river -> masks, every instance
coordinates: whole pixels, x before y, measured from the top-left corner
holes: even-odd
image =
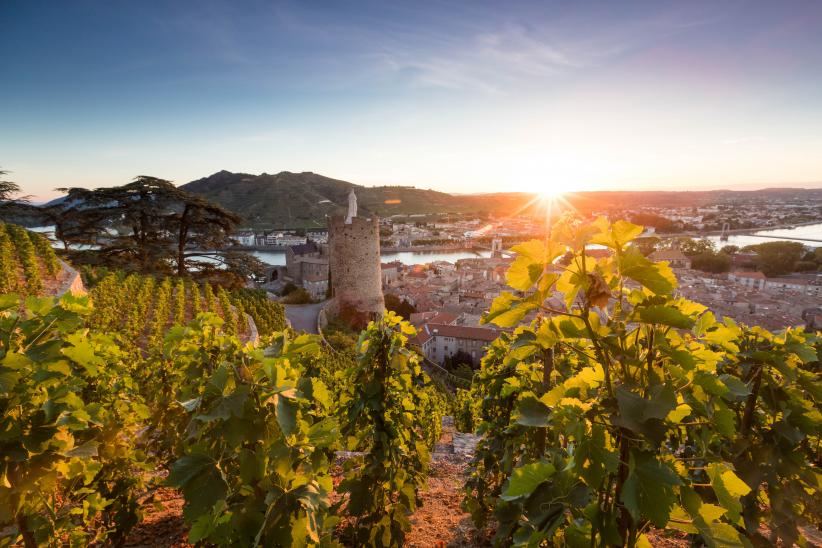
[[[404,264],[410,265],[415,264],[423,264],[435,261],[447,261],[453,263],[460,259],[484,257],[490,257],[490,251],[474,252],[467,250],[463,251],[423,252],[399,252],[382,254],[381,257],[382,262],[391,262],[397,260]],[[285,265],[285,251],[253,251],[252,254],[266,264],[278,266]]]
[[[785,241],[796,241],[810,247],[818,247],[822,246],[822,223],[800,226],[793,229],[762,230],[755,233],[745,234],[735,234],[729,235],[727,241],[721,241],[719,236],[710,236],[706,238],[715,243],[718,249],[726,245],[734,245],[740,247],[762,243],[782,240]],[[802,238],[820,240],[820,242],[812,242],[800,240],[795,240],[795,238]],[[760,237],[756,235],[759,234],[778,237],[778,239],[770,237]]]

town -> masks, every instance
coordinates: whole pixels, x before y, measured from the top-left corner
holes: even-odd
[[[820,204],[797,203],[789,199],[752,213],[748,205],[677,208],[644,207],[632,210],[592,211],[591,215],[617,215],[634,221],[653,221],[657,226],[648,226],[636,243],[651,260],[668,262],[678,279],[678,295],[706,305],[717,317],[776,330],[800,325],[810,329],[822,326],[822,274],[817,271],[822,261],[822,252],[816,252],[811,241],[806,243],[773,241],[758,252],[756,245],[745,247],[725,244],[726,236],[719,236],[722,226],[740,229],[739,217],[747,217],[745,224],[755,230],[821,222]],[[508,290],[505,274],[514,257],[509,248],[519,243],[545,234],[545,220],[530,216],[502,219],[470,217],[425,219],[421,216],[416,219],[379,219],[379,241],[384,259],[380,265],[382,289],[387,307],[407,316],[419,332],[413,342],[427,359],[452,371],[461,366],[476,369],[488,344],[499,336],[500,330],[480,321],[497,296]],[[271,245],[284,250],[285,264],[268,268],[261,285],[275,295],[300,287],[314,302],[322,302],[330,295],[328,230],[300,231],[283,230],[263,233],[244,231],[236,237],[240,244],[262,250]],[[762,254],[774,247],[778,260],[787,261],[778,272],[768,267]],[[464,257],[455,260],[431,259],[459,249]],[[410,261],[390,258],[401,250],[412,252]],[[608,256],[608,251],[594,246],[588,253],[599,257]],[[714,235],[714,240],[681,235]],[[524,324],[533,320],[533,314],[523,319]]]

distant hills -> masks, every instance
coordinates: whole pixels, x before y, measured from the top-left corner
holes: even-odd
[[[358,198],[358,206],[362,212],[386,217],[394,215],[465,213],[510,215],[516,212],[539,214],[529,203],[533,198],[532,194],[518,192],[460,195],[403,186],[387,186],[367,187],[309,172],[296,173],[286,172],[258,175],[221,171],[207,177],[185,184],[181,188],[209,199],[243,216],[246,225],[261,228],[299,228],[322,227],[326,225],[326,216],[346,213],[348,192],[353,186]],[[568,202],[582,212],[626,209],[641,206],[674,207],[740,203],[784,201],[805,201],[822,202],[822,189],[772,188],[754,191],[719,190],[686,192],[664,191],[610,191],[573,193],[566,196]]]
[[[200,195],[241,215],[249,225],[264,227],[304,227],[325,226],[326,215],[343,214],[347,211],[349,190],[353,187],[358,199],[358,207],[363,212],[386,216],[401,214],[421,214],[468,210],[457,197],[446,193],[409,187],[390,186],[366,187],[309,172],[297,173],[286,172],[256,175],[222,171],[181,186],[184,190]]]

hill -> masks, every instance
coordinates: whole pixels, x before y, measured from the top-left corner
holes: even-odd
[[[181,188],[209,199],[242,216],[246,224],[259,228],[297,228],[324,227],[326,215],[345,214],[349,189],[355,189],[361,211],[382,216],[471,213],[499,216],[519,214],[543,215],[533,204],[533,194],[520,192],[458,195],[406,186],[387,186],[367,187],[309,172],[297,173],[286,172],[258,175],[221,171],[207,177],[185,184]],[[616,211],[644,206],[661,207],[686,207],[725,204],[822,201],[822,189],[784,188],[771,188],[751,191],[723,190],[701,191],[594,191],[569,193],[564,200],[583,214],[600,211]]]
[[[221,171],[210,176],[182,185],[183,189],[211,200],[243,216],[247,224],[259,227],[324,227],[326,215],[346,213],[348,192],[353,186],[358,198],[358,206],[363,212],[386,216],[398,214],[436,213],[464,211],[456,197],[446,193],[399,186],[366,187],[308,172],[299,173],[283,172],[274,175],[268,174],[255,175]]]

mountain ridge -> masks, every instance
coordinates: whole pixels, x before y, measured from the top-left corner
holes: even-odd
[[[246,225],[258,228],[306,228],[326,226],[326,216],[346,213],[349,189],[355,188],[360,212],[387,217],[393,215],[457,214],[461,213],[507,215],[525,212],[536,213],[532,192],[501,192],[477,194],[455,194],[406,186],[365,186],[311,172],[281,172],[274,174],[263,173],[258,175],[221,170],[209,176],[184,184],[180,188],[211,200],[242,216]],[[822,189],[784,188],[770,188],[758,190],[691,190],[687,191],[657,190],[630,191],[626,190],[586,191],[566,194],[562,200],[584,213],[633,208],[640,206],[663,207],[694,207],[725,203],[771,200],[812,199],[822,202]]]

